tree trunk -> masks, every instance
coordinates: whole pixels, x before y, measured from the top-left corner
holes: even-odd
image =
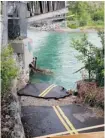
[[[91,67],[90,63],[90,59],[88,55],[88,62],[89,66],[88,70],[89,76],[89,83],[91,80],[91,72],[90,65]]]

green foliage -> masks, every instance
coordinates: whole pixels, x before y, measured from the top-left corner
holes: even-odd
[[[1,86],[2,96],[8,91],[11,84],[11,81],[16,77],[18,72],[18,68],[16,66],[15,60],[13,58],[13,50],[10,45],[7,47],[3,47],[1,50]]]
[[[91,22],[91,18],[89,14],[87,12],[83,12],[79,18],[79,26],[82,27],[80,26],[85,26],[89,24]]]
[[[93,15],[92,13],[92,18],[94,21],[98,21],[99,20],[104,21],[104,9],[103,8],[98,10],[97,9],[94,13]]]
[[[71,23],[67,22],[68,27],[73,29],[77,28],[77,24],[73,23]]]
[[[78,20],[79,26],[79,27],[86,26],[92,26],[97,27],[98,25],[102,25],[100,26],[104,27],[104,6],[103,2],[91,2],[75,1],[70,1],[69,4],[69,11],[67,15],[67,16],[74,15],[74,18],[68,19],[68,18],[66,19],[70,21],[68,22],[73,21],[77,22]],[[70,25],[67,27],[71,27]]]
[[[79,40],[73,40],[72,43],[72,47],[74,48],[81,53],[77,58],[83,62],[86,70],[88,71],[89,76],[89,80],[90,82],[93,78],[91,77],[95,76],[96,82],[101,86],[105,85],[104,84],[104,33],[100,31],[98,34],[101,39],[101,41],[102,47],[99,47],[99,48],[95,46],[90,42],[87,40],[87,36],[85,34],[84,37]]]

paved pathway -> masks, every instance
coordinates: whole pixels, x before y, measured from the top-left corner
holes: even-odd
[[[54,84],[41,83],[37,83],[35,84],[30,84],[26,85],[26,87],[22,89],[19,91],[18,90],[18,95],[23,96],[28,96],[37,97],[52,98],[59,98],[63,97],[68,96],[71,94],[67,93],[67,90],[61,86],[58,86]]]
[[[101,117],[97,118],[97,115],[91,110],[90,110],[83,106],[79,106],[74,104],[70,104],[72,105],[58,106],[59,105],[53,106],[24,106],[22,107],[22,111],[23,117],[22,115],[22,120],[25,130],[27,137],[32,138],[41,136],[50,135],[55,135],[68,134],[72,134],[70,135],[86,132],[103,131],[104,129],[103,125],[104,123],[104,118]],[[38,95],[41,96],[45,96],[49,93],[51,92],[51,88],[54,89],[52,88],[56,85],[47,85],[49,86]],[[55,95],[57,94],[55,93],[54,93]],[[49,91],[46,91],[47,90]]]

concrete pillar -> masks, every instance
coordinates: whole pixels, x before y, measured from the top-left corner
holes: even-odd
[[[54,1],[52,1],[52,11],[54,11]]]
[[[42,15],[43,11],[43,2],[41,1],[39,1],[39,6],[40,12]]]
[[[48,11],[48,4],[46,0],[45,2],[45,13],[49,12]]]
[[[47,12],[51,11],[50,10],[50,7],[49,2],[51,1],[47,1]]]
[[[39,6],[39,1],[36,1],[35,4],[35,14],[39,14],[39,9],[40,11]]]
[[[57,10],[57,1],[55,1],[55,10]]]
[[[32,16],[32,11],[31,2],[29,2],[30,12],[30,16]]]
[[[57,11],[59,8],[59,1],[57,1]]]
[[[43,2],[43,13],[47,12],[46,11],[46,5],[45,7],[46,4],[44,0]]]
[[[25,37],[27,37],[27,18],[26,20],[27,12],[27,7],[26,2],[19,2],[18,13],[19,11],[19,16],[20,20],[19,18],[20,30],[20,36]]]
[[[36,1],[34,1],[34,15],[36,15]]]
[[[7,1],[3,1],[3,12],[2,25],[2,30],[1,34],[2,42],[1,41],[2,45],[7,45],[8,43],[8,10],[7,12],[8,8],[8,2]]]
[[[32,16],[34,12],[33,13],[34,9],[33,11],[34,1],[31,2],[32,12]]]
[[[52,1],[49,1],[49,8],[51,12],[52,10]]]

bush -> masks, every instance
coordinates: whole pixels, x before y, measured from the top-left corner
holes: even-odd
[[[71,24],[70,23],[69,28],[74,29],[78,28],[77,27],[77,25],[75,24]]]
[[[96,21],[100,20],[104,22],[104,10],[102,9],[100,9],[98,10],[92,14],[92,18],[95,22]]]
[[[72,29],[74,29],[78,28],[78,25],[75,23],[70,23],[68,20],[67,25],[68,27]]]
[[[10,45],[6,47],[3,47],[1,50],[1,93],[3,97],[5,93],[9,90],[11,83],[12,80],[17,76],[18,70],[17,66],[16,65],[15,61],[13,57],[13,50]]]
[[[90,15],[86,12],[81,13],[81,16],[78,16],[79,26],[85,26],[89,24],[87,23],[91,23],[91,19]]]
[[[87,25],[87,21],[83,19],[82,19],[79,21],[80,27]]]

